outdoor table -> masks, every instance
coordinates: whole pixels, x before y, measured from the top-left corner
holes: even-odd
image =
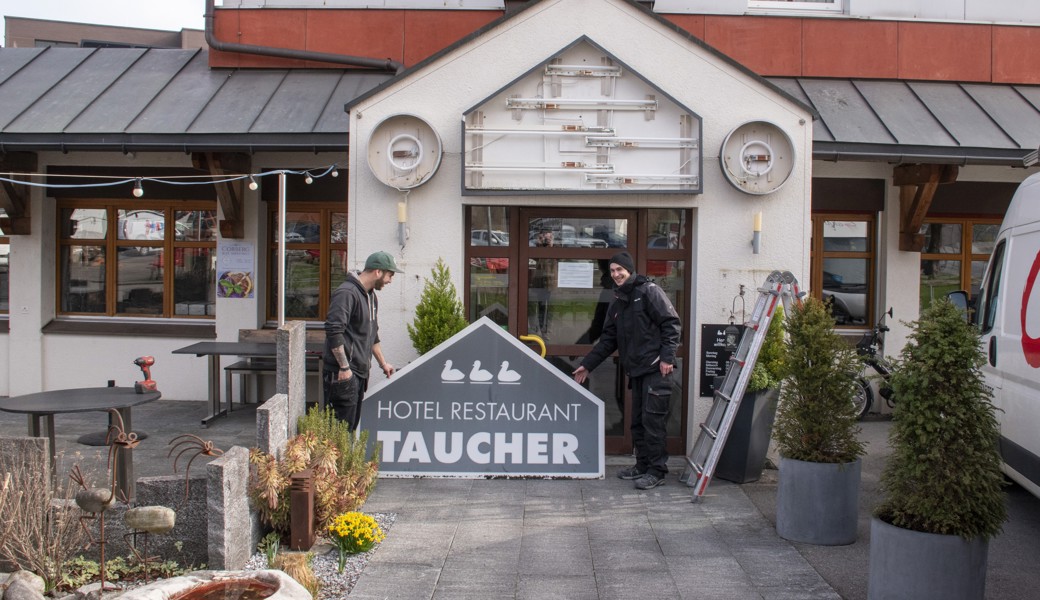
[[[277,358],[277,343],[265,342],[226,342],[202,341],[173,351],[172,354],[192,354],[199,357],[204,356],[209,356],[208,373],[208,398],[210,405],[210,412],[208,416],[202,419],[202,427],[207,426],[210,421],[228,413],[230,409],[221,407],[221,394],[220,389],[221,375],[220,356],[227,355],[251,358]],[[307,358],[320,357],[325,347],[322,343],[307,343],[306,348]],[[226,400],[229,407],[233,399],[229,396]]]
[[[45,419],[50,447],[50,462],[53,475],[56,464],[54,414],[117,410],[122,418],[124,431],[129,434],[132,430],[131,407],[157,400],[162,396],[158,390],[138,393],[131,387],[97,387],[47,391],[0,399],[0,411],[28,414],[29,436],[41,437],[41,419]],[[131,448],[118,448],[116,456],[116,486],[130,501],[135,493],[135,479],[133,473],[132,452]]]

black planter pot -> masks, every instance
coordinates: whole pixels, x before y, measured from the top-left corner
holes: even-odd
[[[873,517],[871,527],[868,599],[873,600],[912,598],[919,600],[964,600],[984,598],[988,550],[988,542],[981,538],[966,540],[959,536],[926,533],[903,529]]]
[[[761,477],[771,436],[780,390],[776,388],[745,393],[742,400],[722,453],[714,473],[713,477],[737,483],[745,483],[757,481]]]

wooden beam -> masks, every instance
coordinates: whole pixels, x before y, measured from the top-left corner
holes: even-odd
[[[245,186],[243,180],[238,180],[231,182],[220,182],[215,184],[218,200],[223,216],[218,225],[221,237],[232,239],[240,239],[244,237],[243,208],[243,198]],[[230,175],[240,175],[249,173],[250,163],[248,155],[237,153],[192,153],[192,161],[195,167],[208,172],[218,178]]]
[[[0,227],[5,235],[29,235],[31,231],[31,221],[29,207],[30,187],[4,180],[0,186],[0,207],[6,212],[6,218],[0,220]],[[0,172],[8,179],[29,182],[29,173],[35,173],[38,167],[37,154],[28,152],[0,153]]]
[[[900,187],[900,251],[921,252],[925,242],[925,236],[919,232],[932,202],[936,191],[939,185],[956,181],[959,169],[956,165],[915,164],[896,166],[893,173],[893,183]]]

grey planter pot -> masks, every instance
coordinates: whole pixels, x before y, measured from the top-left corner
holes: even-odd
[[[776,413],[780,389],[776,388],[745,393],[741,402],[714,473],[715,478],[738,483],[754,482],[760,479],[764,466]]]
[[[959,536],[924,533],[896,527],[874,517],[871,522],[871,532],[868,595],[869,600],[912,598],[916,600],[963,600],[984,598],[988,550],[988,542],[981,538],[966,540]]]
[[[855,542],[857,535],[858,507],[858,494],[862,461],[840,464],[807,462],[781,457],[777,495],[777,513],[776,530],[781,537],[792,541],[823,545],[847,545]]]

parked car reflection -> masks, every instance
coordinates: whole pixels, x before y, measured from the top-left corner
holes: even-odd
[[[838,325],[859,325],[866,324],[866,313],[867,287],[865,283],[846,283],[843,276],[824,271],[823,276],[822,296],[824,301],[830,305],[834,319]]]

